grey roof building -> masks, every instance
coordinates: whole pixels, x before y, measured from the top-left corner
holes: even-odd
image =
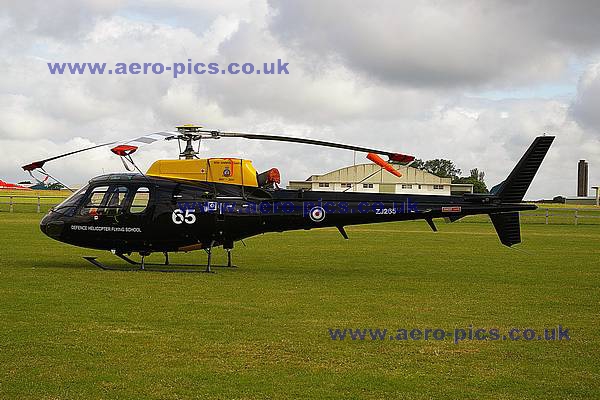
[[[452,184],[450,178],[442,178],[428,172],[408,166],[393,165],[403,176],[398,177],[382,169],[377,164],[358,164],[329,172],[322,175],[313,175],[304,181],[290,181],[287,187],[291,189],[302,189],[317,191],[346,191],[380,193],[449,195],[456,194],[473,193],[473,184]]]

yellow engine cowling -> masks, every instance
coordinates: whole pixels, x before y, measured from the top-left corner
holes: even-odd
[[[258,187],[257,173],[250,160],[246,160],[235,158],[211,158],[209,159],[177,160],[156,160],[150,167],[146,174],[150,176],[197,181],[240,185]]]

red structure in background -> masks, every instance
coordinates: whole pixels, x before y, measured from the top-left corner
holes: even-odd
[[[16,184],[8,183],[2,180],[0,180],[0,190],[26,190],[28,191],[33,190],[27,187],[18,185]]]

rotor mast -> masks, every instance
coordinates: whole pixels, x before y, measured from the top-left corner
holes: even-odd
[[[196,158],[199,153],[200,144],[202,137],[202,126],[189,124],[177,126],[178,135],[173,137],[173,139],[178,139],[180,147],[180,153],[179,158],[189,160]],[[193,144],[194,141],[198,141],[198,149],[194,149]],[[185,143],[185,148],[181,150],[181,142]]]

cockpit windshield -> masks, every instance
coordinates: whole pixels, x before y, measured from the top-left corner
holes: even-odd
[[[74,193],[69,197],[58,205],[52,210],[66,214],[71,215],[73,214],[76,208],[80,203],[84,196],[89,186],[90,185],[85,185]]]
[[[123,213],[134,214],[141,214],[145,213],[150,203],[151,195],[151,191],[149,185],[141,184],[109,183],[104,184],[92,183],[83,187],[76,192],[57,206],[53,208],[53,211],[70,216],[78,215],[83,216],[93,215],[94,216],[116,216]]]

